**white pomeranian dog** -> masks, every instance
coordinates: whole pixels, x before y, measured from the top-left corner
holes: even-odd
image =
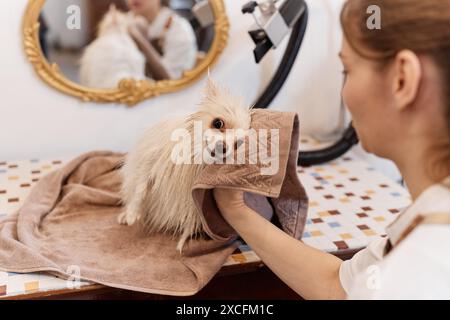
[[[120,11],[112,4],[108,12],[107,12],[99,25],[98,34],[97,38],[86,48],[80,61],[80,83],[85,86],[92,88],[116,88],[121,80],[128,78],[132,78],[138,80],[142,80],[146,78],[145,74],[146,60],[136,44],[130,35],[128,30],[132,17]]]
[[[160,232],[172,235],[179,238],[177,249],[181,252],[186,241],[204,233],[199,212],[196,207],[191,195],[191,189],[198,175],[207,164],[203,161],[194,161],[195,157],[199,155],[198,149],[202,154],[210,154],[214,159],[218,157],[226,158],[231,147],[236,151],[243,143],[251,122],[251,108],[245,106],[242,98],[231,95],[229,91],[218,86],[209,78],[205,93],[205,98],[199,106],[198,111],[187,117],[163,121],[148,129],[138,142],[134,149],[129,152],[121,169],[123,182],[121,190],[121,195],[125,210],[118,217],[119,223],[130,225],[137,223],[148,233]],[[190,164],[175,162],[173,158],[174,150],[179,146],[180,142],[173,139],[173,133],[180,129],[192,139],[182,139],[189,142],[184,150],[190,150]],[[206,138],[199,142],[189,143],[194,140],[194,128],[201,123],[202,130],[201,134]],[[201,143],[201,148],[196,148],[196,144]],[[216,153],[218,149],[220,154]]]

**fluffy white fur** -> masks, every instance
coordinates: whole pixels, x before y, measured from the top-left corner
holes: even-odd
[[[203,230],[199,213],[194,204],[191,194],[191,187],[205,164],[176,164],[171,161],[171,155],[173,148],[180,141],[171,141],[171,133],[178,128],[185,128],[192,134],[194,121],[202,121],[203,130],[212,129],[212,122],[218,118],[223,120],[226,129],[249,129],[251,117],[249,108],[244,106],[242,99],[233,96],[226,90],[218,87],[210,79],[207,86],[205,98],[196,113],[184,118],[166,120],[148,129],[138,142],[134,149],[130,151],[121,170],[123,181],[121,192],[124,208],[118,219],[119,223],[132,225],[138,222],[148,233],[157,232],[168,233],[180,238],[176,249],[181,251],[186,240],[202,233]],[[215,134],[224,136],[223,130],[213,129]],[[193,142],[191,148],[194,149]]]
[[[140,51],[128,32],[129,21],[130,17],[112,6],[99,25],[98,37],[86,48],[81,59],[80,77],[80,81],[82,85],[93,88],[116,88],[121,80],[127,78],[131,78],[139,80],[145,79],[145,68],[146,60],[144,56]]]

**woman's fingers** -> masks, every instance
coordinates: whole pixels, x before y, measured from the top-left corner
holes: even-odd
[[[133,38],[134,39],[139,38],[140,34],[139,30],[137,29],[135,25],[132,24],[128,26],[128,32]]]
[[[134,25],[138,28],[141,33],[146,34],[148,29],[149,25],[146,20],[146,19],[140,16],[137,16],[134,21]]]
[[[133,40],[134,40],[140,49],[143,47],[145,42],[148,42],[137,27],[132,25],[130,25],[128,29],[128,31]]]
[[[216,198],[216,200],[223,202],[229,201],[236,202],[243,202],[243,191],[236,190],[232,189],[220,188],[215,188],[214,190],[214,194]]]
[[[222,214],[232,214],[233,212],[237,212],[243,207],[245,207],[244,196],[243,191],[221,188],[214,188],[213,192],[217,205]]]

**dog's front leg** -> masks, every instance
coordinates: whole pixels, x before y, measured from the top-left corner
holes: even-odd
[[[118,222],[121,224],[132,225],[141,218],[142,212],[142,204],[145,198],[148,188],[147,182],[140,182],[137,186],[135,191],[132,197],[128,203],[126,203],[124,212],[121,213],[118,218]]]

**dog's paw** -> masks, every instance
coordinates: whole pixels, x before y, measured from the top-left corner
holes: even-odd
[[[139,214],[132,212],[128,211],[124,211],[118,216],[118,220],[119,224],[126,225],[132,226],[135,222],[139,220],[140,216]]]
[[[127,212],[121,212],[123,213],[119,214],[118,219],[117,219],[119,224],[126,225],[127,225],[126,216],[127,216]]]

